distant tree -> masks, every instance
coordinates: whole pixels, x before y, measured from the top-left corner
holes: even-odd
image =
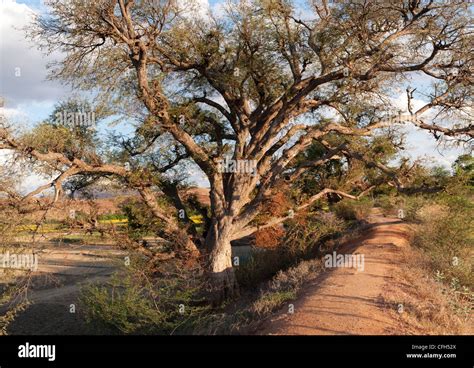
[[[470,154],[465,154],[459,156],[454,163],[453,166],[455,177],[459,178],[464,179],[469,186],[474,187],[474,157]]]

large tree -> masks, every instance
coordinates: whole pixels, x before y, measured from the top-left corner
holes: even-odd
[[[458,137],[468,141],[473,137],[472,118],[473,41],[472,20],[468,4],[461,1],[442,2],[430,1],[311,1],[307,4],[281,0],[252,0],[227,3],[225,14],[214,15],[175,0],[52,0],[48,13],[37,18],[29,33],[47,52],[60,51],[65,57],[52,66],[51,76],[93,93],[97,98],[136,127],[134,137],[118,139],[113,154],[87,156],[50,149],[45,151],[14,137],[7,128],[0,133],[2,148],[15,150],[32,159],[49,164],[58,174],[52,184],[58,191],[65,181],[78,176],[105,175],[118,178],[125,184],[138,190],[156,218],[164,223],[168,233],[178,235],[188,255],[206,254],[212,279],[223,295],[233,293],[236,287],[231,258],[231,241],[252,233],[263,226],[271,226],[285,221],[292,214],[268,219],[267,224],[253,224],[268,197],[305,175],[338,159],[338,170],[352,170],[355,161],[381,174],[356,179],[353,187],[327,178],[320,182],[328,184],[295,206],[294,213],[330,193],[356,199],[384,180],[401,189],[403,184],[395,169],[368,147],[377,143],[371,137],[406,123],[431,131],[436,138]],[[199,245],[193,225],[180,223],[157,204],[156,190],[172,198],[178,210],[182,203],[176,184],[164,174],[179,167],[183,160],[192,160],[210,182],[210,212],[204,247]],[[422,91],[429,100],[424,106],[414,109],[415,90],[407,88],[407,114],[398,114],[390,107],[396,86],[405,86],[409,75],[426,76],[432,81]],[[222,161],[226,159],[237,164],[223,169]],[[305,154],[310,146],[317,147],[317,153]]]

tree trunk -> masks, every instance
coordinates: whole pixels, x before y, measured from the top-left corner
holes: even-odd
[[[214,304],[219,304],[224,300],[238,296],[238,287],[232,262],[231,235],[230,228],[224,224],[214,223],[210,229],[206,240],[207,246],[210,252],[210,260],[209,267],[211,287],[211,299]]]
[[[176,237],[176,241],[177,241],[183,245],[184,249],[188,254],[192,260],[196,260],[200,257],[200,252],[196,245],[190,237],[172,220],[173,216],[168,216],[160,206],[157,201],[155,196],[153,192],[150,188],[146,187],[139,190],[142,197],[145,203],[150,209],[155,217],[163,221],[164,222],[166,231],[170,234]]]

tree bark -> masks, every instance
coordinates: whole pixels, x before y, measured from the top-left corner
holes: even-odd
[[[231,240],[232,236],[228,218],[220,221],[214,221],[209,231],[206,241],[206,245],[210,252],[209,269],[211,288],[211,300],[213,304],[219,304],[225,300],[238,296],[239,292],[232,261]]]
[[[140,188],[139,191],[141,196],[145,203],[150,209],[155,217],[163,221],[168,232],[173,235],[181,242],[189,256],[193,260],[197,260],[200,256],[200,252],[196,245],[184,230],[179,227],[172,219],[172,216],[168,216],[163,210],[158,203],[154,194],[153,191],[148,188]]]

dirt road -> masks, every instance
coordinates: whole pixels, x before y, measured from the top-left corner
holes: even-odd
[[[289,309],[287,305],[273,318],[265,322],[258,334],[313,335],[339,335],[398,334],[402,333],[400,324],[387,309],[383,302],[383,291],[391,282],[402,258],[402,248],[409,246],[409,227],[397,218],[384,217],[379,213],[374,211],[369,221],[372,225],[359,238],[341,246],[337,253],[364,256],[364,269],[341,267],[328,269],[306,287],[301,297],[293,303],[294,307],[294,314],[288,313]]]
[[[51,247],[43,247],[37,253],[39,257],[38,269],[34,274],[34,282],[29,288],[28,293],[29,307],[15,319],[7,331],[11,334],[80,334],[95,333],[86,324],[82,316],[78,299],[80,288],[87,283],[103,283],[115,272],[126,253],[113,247],[88,245],[79,246],[66,245]],[[74,312],[70,309],[74,304]]]

